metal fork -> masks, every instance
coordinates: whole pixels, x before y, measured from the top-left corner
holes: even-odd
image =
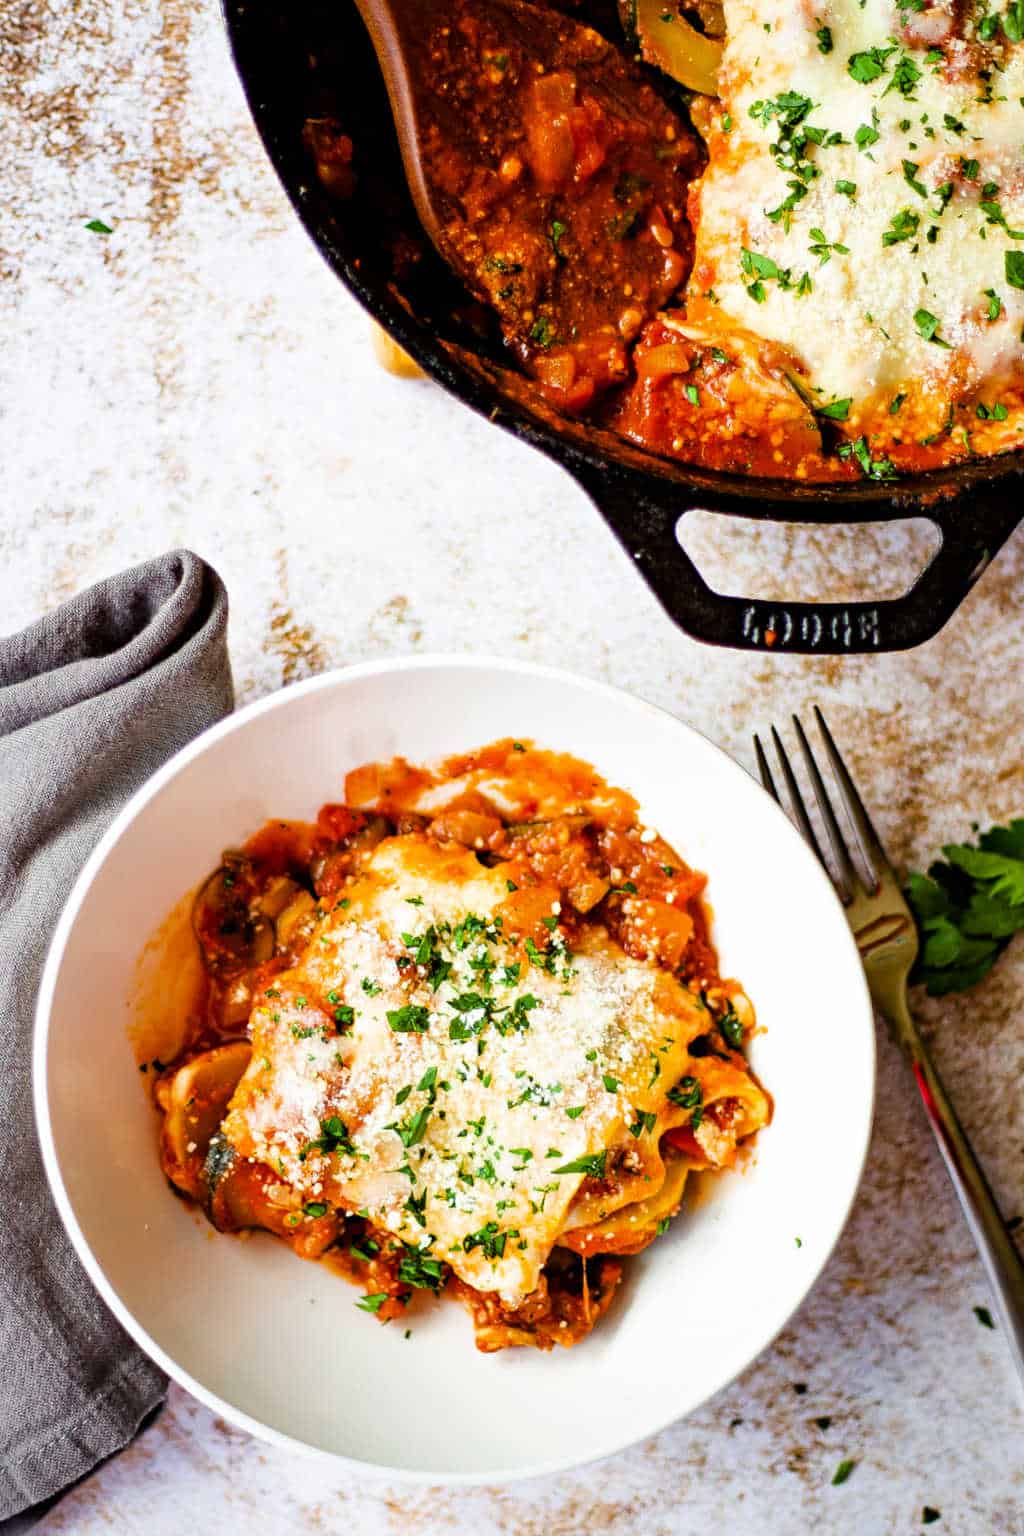
[[[1021,1380],[1024,1384],[1024,1265],[908,1008],[907,980],[918,953],[918,933],[898,880],[819,708],[814,713],[842,804],[853,827],[867,878],[863,878],[850,852],[803,727],[795,715],[792,721],[837,868],[834,874],[823,855],[798,784],[777,729],[771,732],[793,817],[802,834],[832,878],[862,958],[872,998],[912,1070],[931,1129],[987,1273],[997,1313]],[[760,777],[765,789],[782,805],[760,738],[753,736]]]

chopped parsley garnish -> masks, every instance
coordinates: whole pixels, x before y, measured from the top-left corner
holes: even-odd
[[[810,183],[820,175],[820,169],[810,157],[809,146],[830,147],[844,142],[840,133],[813,126],[806,121],[813,108],[812,99],[797,92],[786,91],[771,99],[754,101],[748,114],[766,127],[774,120],[778,127],[778,138],[769,148],[780,169],[788,175],[788,195],[778,207],[767,212],[767,217],[789,231],[793,209],[806,197]],[[764,298],[762,290],[751,294],[759,303]]]
[[[685,394],[689,403],[695,407],[698,407],[700,403],[700,398],[698,389],[696,385],[690,383],[685,386]]]
[[[380,1244],[371,1237],[365,1237],[349,1245],[349,1254],[362,1262],[370,1262],[380,1251]]]
[[[416,907],[422,907],[424,903],[423,896],[414,896],[405,898],[407,904]]]
[[[821,265],[825,265],[831,258],[833,252],[841,254],[849,254],[849,248],[839,242],[829,242],[823,230],[813,226],[810,231],[811,241],[810,249],[811,253],[818,256]]]
[[[984,290],[984,294],[989,300],[986,317],[990,321],[994,321],[998,319],[1002,311],[1002,303],[995,289],[989,288]]]
[[[426,1289],[438,1294],[447,1279],[447,1267],[438,1260],[425,1256],[423,1252],[417,1249],[407,1248],[399,1264],[398,1279],[404,1284],[420,1289]]]
[[[919,167],[917,163],[904,159],[902,165],[904,179],[907,183],[921,198],[928,199],[928,190],[917,177]]]
[[[888,412],[891,416],[897,414],[905,401],[907,397],[905,393],[898,393],[892,400],[888,408]]]
[[[407,1004],[396,1010],[387,1010],[387,1022],[392,1031],[402,1033],[424,1033],[429,1029],[430,1017],[428,1009],[420,1005]]]
[[[306,1203],[303,1208],[305,1215],[311,1218],[319,1218],[325,1216],[328,1210],[328,1205],[324,1202],[315,1201]]]
[[[859,151],[863,152],[878,141],[880,136],[877,127],[877,115],[873,112],[873,121],[871,125],[865,124],[860,125],[855,132],[854,141]]]
[[[855,1461],[851,1459],[844,1459],[839,1463],[831,1480],[832,1486],[838,1486],[846,1482],[850,1476],[855,1466]]]
[[[560,241],[568,231],[568,225],[556,219],[551,222],[548,232],[548,237],[556,258],[563,261],[567,259],[560,246]]]
[[[581,1173],[598,1179],[603,1178],[605,1173],[606,1151],[602,1149],[599,1153],[586,1154],[553,1170],[555,1175],[564,1175],[576,1173]]]
[[[833,50],[834,44],[831,29],[826,25],[822,25],[817,30],[816,34],[819,52],[825,55],[830,54]]]
[[[688,1075],[683,1077],[675,1087],[669,1090],[666,1096],[669,1101],[682,1108],[694,1109],[702,1104],[702,1092],[699,1082],[695,1077]]]
[[[565,1112],[566,1116],[572,1120],[579,1118],[584,1111],[585,1105],[580,1105],[566,1108]]]
[[[907,53],[902,53],[893,69],[890,81],[883,94],[887,95],[891,91],[895,90],[907,100],[913,100],[916,87],[921,78],[921,72]],[[926,62],[934,62],[929,54],[926,58]],[[938,60],[942,62],[942,55],[938,54]]]
[[[914,315],[914,322],[919,334],[923,339],[947,350],[951,349],[951,344],[941,338],[938,334],[939,322],[938,318],[923,308],[917,310]]]
[[[844,398],[833,401],[825,405],[814,407],[816,414],[830,419],[844,421],[848,419],[849,411],[853,398]]]
[[[609,1074],[605,1074],[602,1079],[605,1090],[610,1093],[616,1093],[620,1085],[617,1079]]]
[[[1005,277],[1008,284],[1017,289],[1024,289],[1024,252],[1009,250],[1005,253]]]
[[[345,1123],[336,1114],[320,1120],[321,1136],[309,1142],[299,1153],[300,1161],[305,1161],[311,1152],[317,1151],[327,1156],[334,1154],[357,1156],[356,1149],[351,1140]]]
[[[355,1303],[358,1308],[373,1314],[378,1313],[385,1302],[389,1299],[386,1291],[363,1296]]]
[[[491,1220],[476,1232],[465,1236],[462,1244],[464,1251],[468,1253],[479,1247],[487,1259],[494,1261],[503,1257],[507,1240],[519,1236],[518,1229],[500,1230],[497,1222]]]
[[[341,1030],[346,1030],[352,1026],[355,1020],[355,1011],[350,1005],[341,1005],[333,1010],[334,1021]]]
[[[983,1306],[976,1306],[972,1309],[979,1324],[989,1329],[994,1329],[994,1323],[989,1309]]]
[[[650,1133],[655,1127],[658,1118],[654,1112],[637,1111],[637,1118],[628,1128],[631,1135],[636,1139],[645,1132]]]
[[[730,1000],[726,1013],[718,1021],[718,1029],[723,1038],[730,1047],[735,1050],[741,1050],[743,1042],[743,1026]]]
[[[399,1135],[406,1149],[418,1144],[423,1140],[427,1124],[433,1112],[432,1106],[428,1104],[421,1107],[404,1126],[397,1127]]]
[[[883,246],[887,247],[900,242],[912,239],[917,235],[919,229],[920,217],[917,212],[909,208],[903,208],[892,217],[889,229],[883,232],[882,239]]]
[[[744,247],[741,250],[741,269],[746,275],[754,278],[753,282],[748,285],[746,290],[749,296],[759,303],[764,302],[766,295],[764,287],[764,280],[776,280],[781,290],[793,288],[790,269],[780,268],[773,259],[763,254]]]
[[[103,221],[97,218],[87,221],[84,227],[87,231],[98,234],[105,235],[109,235],[113,233],[113,229]],[[226,876],[223,883],[226,885],[235,883]]]
[[[857,184],[851,181],[844,179],[838,179],[835,184],[835,189],[838,194],[846,196],[851,199],[855,198],[857,190]]]
[[[364,977],[361,982],[362,989],[365,994],[372,997],[380,994],[382,987],[380,983],[373,979],[368,977]]]
[[[874,480],[889,480],[896,477],[896,467],[888,457],[872,458],[865,436],[861,435],[852,443],[842,443],[836,452],[841,459],[855,458],[865,477]]]
[[[885,73],[887,60],[896,50],[895,45],[884,49],[876,47],[850,55],[847,65],[848,74],[858,83],[869,84],[880,78]]]
[[[933,1507],[925,1505],[922,1510],[921,1524],[926,1525],[934,1523],[941,1519],[941,1512],[937,1509]]]
[[[988,420],[1005,421],[1008,416],[1008,408],[1001,402],[996,402],[990,407],[979,401],[976,407],[976,415],[979,419]]]
[[[1024,0],[1012,0],[1001,18],[1002,28],[1009,42],[1018,43],[1024,40]]]
[[[427,1198],[427,1192],[425,1189],[418,1197],[410,1194],[403,1207],[418,1223],[421,1227],[425,1227],[425,1209]]]

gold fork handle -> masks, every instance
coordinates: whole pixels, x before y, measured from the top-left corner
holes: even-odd
[[[959,1122],[941,1080],[905,1003],[892,1007],[885,1010],[896,1029],[900,1045],[909,1060],[932,1131],[988,1277],[998,1318],[1021,1381],[1024,1385],[1024,1265],[995,1200],[984,1173]]]

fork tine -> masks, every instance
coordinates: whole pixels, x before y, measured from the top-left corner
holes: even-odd
[[[840,877],[840,886],[845,888],[844,900],[849,900],[861,883],[851,858],[844,835],[836,817],[807,738],[799,719],[794,715],[792,719],[800,748],[826,829]]]
[[[759,736],[755,733],[753,738],[758,769],[762,785],[777,803],[781,804],[779,793],[774,782],[769,763]]]
[[[868,869],[877,884],[883,871],[889,866],[889,860],[853,780],[844,763],[819,707],[815,704],[813,711],[833,773],[837,782],[841,799],[853,825]]]
[[[802,834],[823,866],[825,861],[810,819],[800,790],[781,739],[776,728],[772,725],[771,732],[773,741],[794,816]]]

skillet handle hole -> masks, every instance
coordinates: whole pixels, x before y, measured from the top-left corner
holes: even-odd
[[[892,599],[903,595],[934,557],[941,542],[938,528],[924,517],[856,524],[808,524],[765,521],[696,509],[681,516],[675,528],[678,541],[710,587],[721,594],[778,603],[831,601],[840,603]]]

